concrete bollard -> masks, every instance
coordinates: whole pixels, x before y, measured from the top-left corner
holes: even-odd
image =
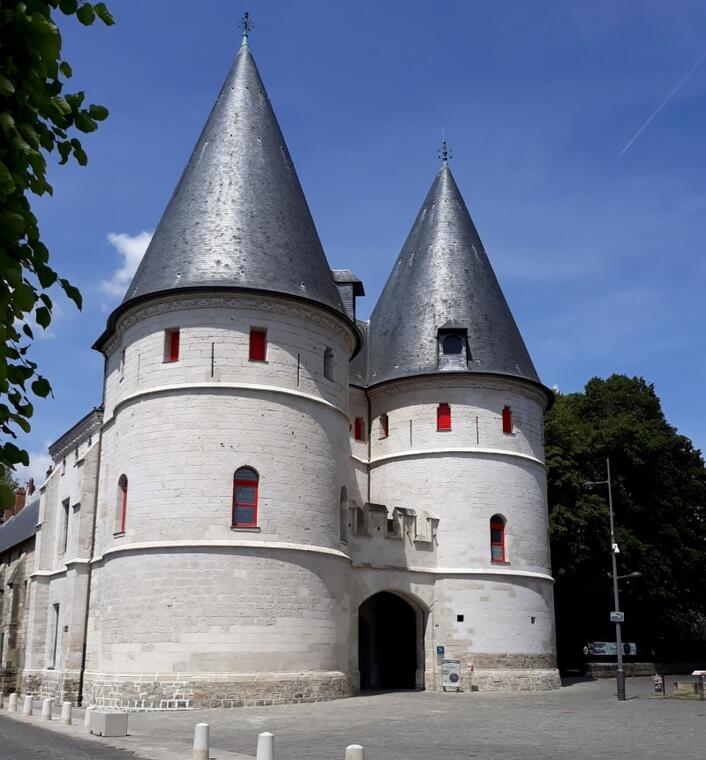
[[[71,725],[72,713],[72,703],[68,701],[64,701],[62,704],[61,719],[61,725]]]
[[[258,736],[256,756],[256,760],[274,760],[274,735],[269,732],[261,732]]]
[[[41,720],[52,720],[52,709],[53,699],[47,698],[42,700],[41,715]]]
[[[365,760],[364,748],[360,745],[355,744],[347,746],[345,753],[345,760]]]
[[[10,693],[8,700],[8,712],[17,712],[17,693]]]
[[[195,726],[193,749],[193,760],[208,760],[209,756],[209,724],[205,723],[200,723]]]
[[[24,697],[23,707],[22,714],[28,716],[32,716],[33,712],[33,697],[30,695]]]
[[[91,713],[97,708],[93,705],[89,705],[85,710],[84,721],[84,731],[90,734],[91,726]]]

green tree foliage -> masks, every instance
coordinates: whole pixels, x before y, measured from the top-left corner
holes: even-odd
[[[548,477],[552,561],[556,584],[557,631],[560,660],[567,664],[581,657],[581,647],[586,640],[615,640],[608,613],[613,608],[607,491],[605,485],[586,490],[585,481],[606,480],[605,460],[610,457],[620,574],[641,571],[642,578],[621,582],[621,603],[626,612],[625,637],[642,645],[642,654],[670,655],[668,642],[687,641],[706,608],[706,471],[701,454],[666,421],[653,386],[640,379],[615,374],[606,380],[595,378],[587,383],[584,392],[557,396],[556,403],[547,416],[545,430]]]
[[[115,23],[105,4],[63,0],[0,0],[0,436],[0,465],[11,468],[18,463],[28,464],[28,454],[13,443],[19,431],[28,432],[33,409],[29,394],[45,398],[51,391],[49,383],[37,370],[37,365],[27,356],[36,325],[45,330],[52,320],[52,300],[46,291],[56,284],[81,308],[81,294],[68,280],[59,276],[49,263],[49,252],[41,240],[37,220],[31,210],[30,197],[53,193],[47,178],[47,156],[56,153],[62,165],[72,158],[81,165],[87,164],[87,156],[75,134],[93,132],[109,112],[100,105],[84,105],[85,92],[64,93],[64,82],[73,75],[69,63],[62,58],[62,38],[51,15],[60,12],[90,26],[97,18],[107,25]]]

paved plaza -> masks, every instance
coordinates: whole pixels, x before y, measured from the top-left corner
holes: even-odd
[[[577,682],[552,692],[522,693],[386,693],[316,704],[130,715],[130,737],[122,740],[86,739],[74,728],[68,730],[52,723],[51,732],[42,729],[38,719],[7,718],[7,712],[0,712],[0,760],[91,758],[106,760],[145,758],[149,760],[189,760],[194,724],[205,721],[211,725],[212,757],[217,760],[231,760],[239,755],[255,755],[257,733],[268,730],[275,734],[277,760],[342,760],[346,745],[357,742],[365,746],[367,760],[457,760],[479,758],[497,760],[594,760],[619,758],[623,760],[662,760],[673,757],[706,758],[706,702],[663,699],[653,696],[651,679],[640,678],[627,681],[628,701],[619,704],[614,696],[615,684],[612,680]]]

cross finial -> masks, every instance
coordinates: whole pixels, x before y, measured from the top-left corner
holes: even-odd
[[[250,14],[247,10],[241,18],[241,27],[243,32],[242,45],[247,46],[248,44],[249,32],[253,29],[254,25],[250,17]]]
[[[445,130],[442,126],[442,141],[441,146],[438,152],[439,158],[441,158],[443,163],[447,163],[450,158],[452,158],[452,152],[448,145],[445,135]]]

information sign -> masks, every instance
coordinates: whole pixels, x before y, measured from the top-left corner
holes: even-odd
[[[610,618],[611,622],[618,623],[622,623],[625,619],[624,612],[620,611],[612,611],[610,614]]]
[[[583,651],[585,655],[600,656],[617,656],[617,646],[615,642],[588,642]],[[623,654],[629,656],[635,656],[637,653],[636,644],[631,642],[627,642],[623,644]]]
[[[459,691],[461,686],[461,664],[459,659],[443,659],[441,664],[442,682],[442,686],[445,692],[449,688]]]

